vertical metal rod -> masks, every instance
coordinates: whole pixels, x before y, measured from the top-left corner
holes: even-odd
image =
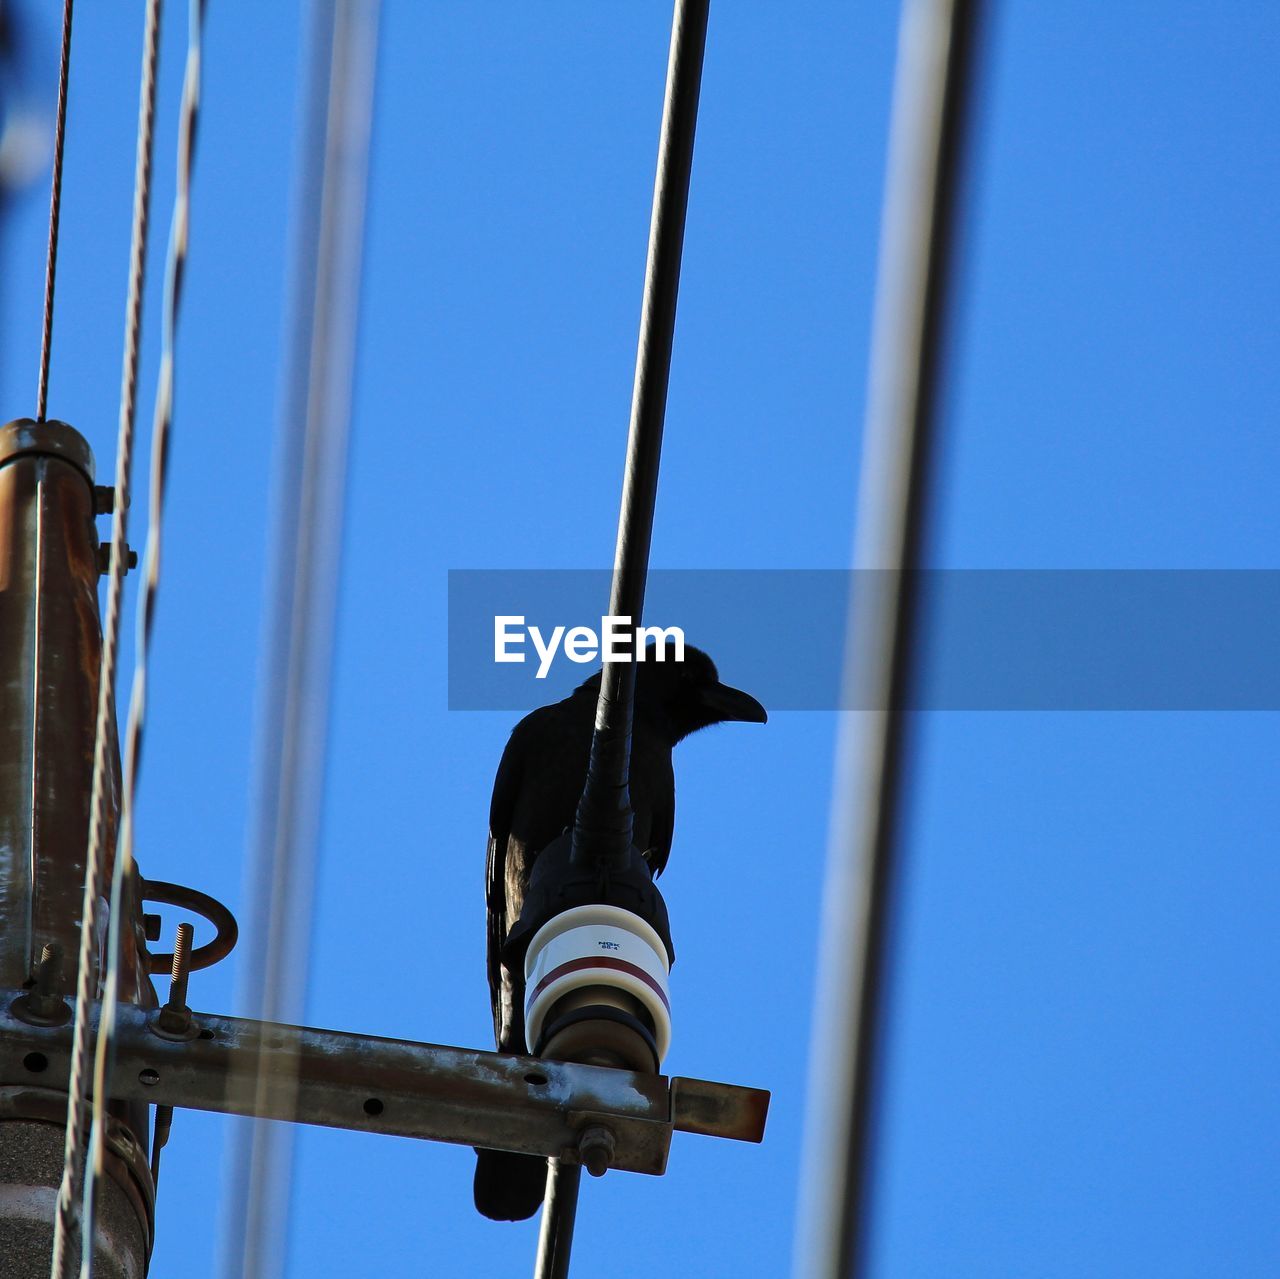
[[[573,1236],[582,1170],[580,1164],[567,1164],[559,1160],[552,1160],[549,1172],[541,1222],[537,1257],[535,1267],[535,1279],[568,1279]]]
[[[630,618],[633,628],[641,622],[649,558],[677,304],[681,261],[709,6],[709,0],[677,0],[674,10],[655,185],[622,496],[609,611],[612,616]],[[635,662],[604,663],[586,784],[577,812],[573,835],[573,860],[615,862],[628,857],[631,845],[632,816],[629,794],[629,771]]]
[[[379,0],[311,0],[308,22],[309,57],[302,109],[302,147],[295,190],[289,342],[275,468],[275,545],[268,598],[273,601],[261,680],[254,805],[256,822],[246,886],[254,916],[244,934],[243,1012],[260,1020],[295,1022],[301,1019],[310,946],[346,481],[346,467],[364,235],[364,219],[377,52]],[[286,1125],[239,1122],[233,1132],[222,1234],[221,1272],[230,1279],[256,1279],[285,1272],[293,1134]],[[289,1084],[289,1064],[273,1065],[269,1081],[264,1057],[257,1090]]]
[[[905,702],[909,686],[931,448],[936,427],[959,186],[980,6],[977,0],[907,0],[901,21],[854,558],[857,583],[850,615],[845,705],[859,709],[845,724],[837,760],[832,838],[826,887],[808,1119],[806,1165],[795,1257],[795,1279],[847,1279],[867,1273],[869,1247],[874,1115],[884,1022],[885,987],[904,790]]]

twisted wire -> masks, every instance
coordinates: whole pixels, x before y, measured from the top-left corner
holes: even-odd
[[[135,659],[122,764],[120,841],[113,866],[109,904],[106,973],[95,1056],[90,1156],[86,1174],[83,1206],[82,1275],[89,1274],[95,1185],[104,1172],[106,1105],[114,1051],[122,943],[126,925],[124,916],[125,884],[134,864],[133,845],[135,799],[146,712],[149,650],[160,578],[162,525],[174,391],[176,336],[188,250],[191,178],[199,110],[204,0],[189,0],[187,50],[179,117],[175,191],[167,253],[162,320],[162,346],[152,427],[147,535],[136,615]]]
[[[63,1173],[57,1201],[51,1269],[52,1279],[69,1279],[73,1263],[73,1243],[78,1227],[78,1189],[84,1167],[90,1027],[89,1008],[105,866],[103,849],[109,777],[108,746],[113,734],[113,707],[126,546],[127,520],[136,401],[141,313],[144,285],[161,0],[147,0],[144,30],[124,351],[118,426],[113,521],[96,722],[91,802],[77,977],[77,988]]]
[[[59,235],[61,193],[69,74],[69,62],[72,24],[73,0],[65,0],[63,11],[58,95],[55,125],[49,227],[43,309],[43,324],[38,384],[36,420],[46,420],[48,383],[51,352],[56,266]]]

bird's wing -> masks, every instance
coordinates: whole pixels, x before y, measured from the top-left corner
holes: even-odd
[[[653,801],[649,839],[648,859],[654,879],[660,876],[667,864],[673,842],[675,810],[675,792],[674,771],[669,753],[665,761],[668,775],[664,780],[666,784],[659,787]]]
[[[499,898],[495,905],[493,885],[497,884],[500,891],[503,880],[503,867],[505,863],[506,837],[497,838],[491,832],[488,845],[486,881],[487,901],[487,971],[494,1021],[495,1043],[500,1045],[502,1037],[501,952],[506,939],[505,910]]]
[[[488,977],[495,1027],[495,1040],[501,1046],[503,1034],[502,966],[501,953],[507,937],[506,864],[513,810],[521,779],[519,751],[514,748],[515,737],[513,733],[502,756],[496,777],[491,803],[486,868],[487,961]]]

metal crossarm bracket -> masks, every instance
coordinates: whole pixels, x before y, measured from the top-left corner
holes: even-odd
[[[185,1038],[165,1033],[159,1026],[159,1011],[123,1006],[118,1010],[112,1095],[117,1099],[509,1150],[577,1162],[580,1137],[587,1127],[604,1127],[614,1136],[610,1167],[649,1174],[664,1173],[673,1130],[756,1142],[762,1141],[769,1096],[765,1091],[706,1081],[645,1074],[489,1052],[196,1013]],[[22,990],[0,994],[0,1082],[66,1090],[71,1052],[71,1025],[32,1024],[13,1011]],[[260,1084],[257,1071],[265,1061],[268,1077]],[[90,1017],[96,1034],[99,1007],[95,1004]],[[281,1067],[278,1087],[272,1075],[273,1062]]]

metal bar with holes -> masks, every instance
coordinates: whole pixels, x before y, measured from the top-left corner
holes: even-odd
[[[162,1011],[122,1006],[117,1017],[117,1057],[112,1093],[118,1099],[523,1152],[577,1163],[579,1138],[587,1128],[606,1128],[613,1136],[612,1168],[656,1175],[664,1172],[674,1130],[753,1142],[762,1140],[770,1094],[755,1089],[468,1049],[197,1013],[166,1029]],[[22,989],[0,994],[0,1079],[65,1091],[70,1063],[71,1025],[33,1017],[22,1002]],[[280,1087],[271,1087],[269,1065],[275,1058],[291,1063]],[[268,1085],[259,1089],[236,1086],[255,1080],[261,1062],[268,1063]],[[96,1030],[99,1007],[94,1004],[89,1023]]]

